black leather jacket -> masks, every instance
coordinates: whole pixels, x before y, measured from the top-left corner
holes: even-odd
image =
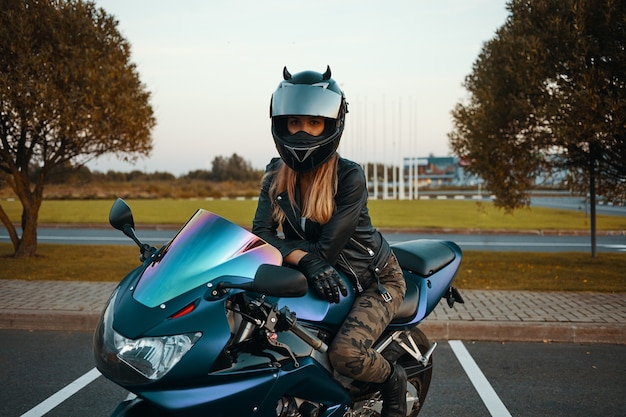
[[[296,249],[317,254],[329,263],[349,276],[359,292],[368,287],[376,280],[376,272],[383,269],[391,253],[389,245],[378,230],[373,227],[367,208],[368,195],[365,178],[362,168],[353,162],[340,157],[338,163],[338,189],[335,199],[335,211],[330,221],[323,225],[307,219],[302,228],[301,211],[299,205],[291,206],[286,192],[278,196],[275,203],[280,206],[286,217],[284,224],[280,225],[272,218],[272,203],[269,196],[269,189],[274,174],[282,163],[279,158],[275,158],[267,165],[253,225],[252,232],[279,249],[284,257]],[[284,238],[278,237],[278,226],[282,226]],[[296,190],[296,201],[299,201],[299,190]]]

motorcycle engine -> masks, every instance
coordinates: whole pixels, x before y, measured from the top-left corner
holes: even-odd
[[[319,417],[321,409],[319,405],[305,400],[284,396],[277,402],[276,413],[277,417]]]

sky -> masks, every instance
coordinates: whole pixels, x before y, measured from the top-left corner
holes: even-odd
[[[292,74],[306,70],[324,71],[328,65],[347,98],[349,109],[339,151],[341,155],[358,162],[399,163],[403,157],[446,156],[451,154],[447,135],[452,129],[451,110],[468,95],[462,85],[484,45],[507,19],[506,0],[318,0],[314,1],[244,0],[95,0],[96,4],[118,20],[118,29],[131,46],[131,60],[137,67],[141,81],[151,94],[151,103],[157,123],[152,132],[153,152],[130,165],[107,155],[89,164],[90,169],[100,171],[164,171],[179,176],[194,170],[210,170],[215,156],[229,157],[235,153],[260,170],[277,154],[270,131],[269,106],[271,95],[281,80],[284,65]]]

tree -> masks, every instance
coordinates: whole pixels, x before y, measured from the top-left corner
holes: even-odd
[[[511,0],[506,5],[511,14],[493,39],[485,44],[464,84],[469,93],[468,103],[458,103],[452,113],[454,128],[449,137],[453,151],[470,162],[469,171],[482,177],[490,191],[496,195],[496,205],[509,211],[529,205],[529,192],[538,174],[556,170],[566,170],[570,176],[570,185],[574,190],[591,192],[593,211],[596,188],[608,201],[623,201],[626,196],[626,31],[626,2],[619,0]],[[592,236],[595,232],[595,216],[592,216]]]
[[[118,22],[102,9],[97,9],[93,3],[76,0],[0,0],[0,170],[8,174],[8,183],[22,203],[21,238],[0,204],[0,219],[8,231],[17,257],[35,256],[37,243],[37,222],[47,176],[57,167],[71,165],[79,168],[88,161],[108,153],[128,161],[150,153],[152,147],[151,130],[155,122],[149,101],[150,95],[140,81],[135,65],[130,62],[130,46],[117,30]]]
[[[241,181],[254,180],[260,177],[258,172],[253,169],[250,163],[235,153],[231,157],[227,158],[222,156],[216,156],[212,162],[212,179],[216,181]]]

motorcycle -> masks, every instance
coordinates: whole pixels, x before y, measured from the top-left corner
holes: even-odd
[[[308,291],[307,279],[298,270],[284,265],[279,251],[247,230],[209,211],[199,209],[167,244],[158,249],[140,241],[136,234],[131,208],[119,198],[110,209],[110,224],[131,238],[140,248],[142,264],[128,274],[115,288],[104,309],[94,334],[93,349],[97,368],[106,378],[133,393],[113,411],[112,417],[219,416],[326,417],[379,416],[383,404],[376,384],[353,381],[334,372],[329,362],[326,349],[350,308],[356,293],[348,284],[349,293],[337,304],[331,304]],[[416,240],[391,245],[403,270],[407,285],[406,295],[400,309],[374,347],[391,362],[400,364],[407,372],[407,415],[416,416],[423,406],[431,381],[435,343],[430,344],[426,335],[417,327],[444,297],[450,306],[464,300],[451,284],[461,263],[461,250],[455,243],[441,240]]]

